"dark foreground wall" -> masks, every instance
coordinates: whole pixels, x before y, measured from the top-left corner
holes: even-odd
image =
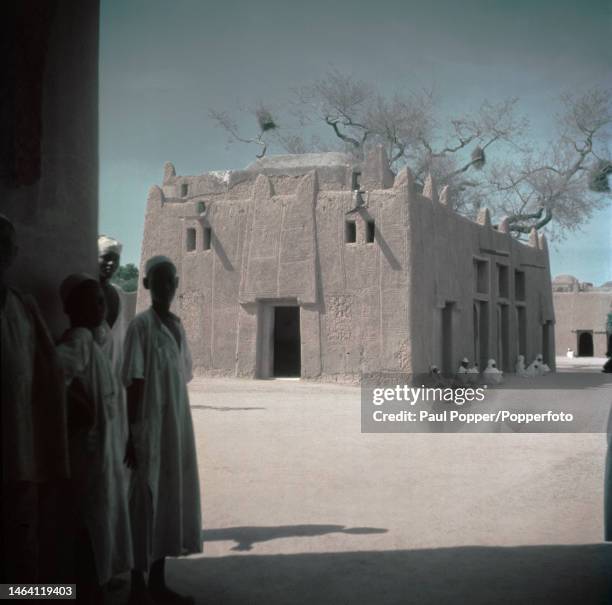
[[[0,211],[13,221],[18,231],[19,256],[10,276],[10,283],[35,296],[54,334],[60,332],[65,323],[57,292],[59,283],[69,273],[79,271],[96,273],[98,202],[98,41],[99,0],[15,0],[3,18],[3,75],[0,102]]]

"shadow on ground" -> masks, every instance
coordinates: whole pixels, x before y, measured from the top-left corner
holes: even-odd
[[[251,406],[246,407],[230,406],[222,406],[200,405],[190,405],[191,409],[203,409],[219,411],[225,412],[226,411],[237,411],[260,410],[264,410],[267,408],[263,407]]]
[[[175,589],[193,595],[199,604],[230,605],[341,605],[403,605],[415,603],[420,605],[471,604],[608,604],[610,573],[610,547],[604,544],[563,546],[497,547],[468,547],[374,552],[370,551],[354,552],[286,555],[237,555],[215,558],[196,558],[168,561],[169,580]]]
[[[342,525],[306,524],[302,525],[251,527],[247,526],[202,530],[203,542],[224,541],[235,541],[236,545],[230,550],[239,551],[251,551],[254,544],[282,538],[307,537],[315,537],[333,533],[358,534],[374,534],[388,532],[382,528],[360,527],[348,528]]]

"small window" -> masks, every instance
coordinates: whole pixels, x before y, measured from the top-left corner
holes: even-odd
[[[373,243],[375,239],[375,221],[371,220],[366,221],[366,243]]]
[[[351,185],[351,189],[354,190],[359,190],[360,188],[361,172],[357,171],[353,171],[352,176]]]
[[[211,245],[212,229],[209,227],[204,227],[203,230],[203,242],[202,249],[205,250],[209,250],[211,249]]]
[[[181,186],[181,197],[186,197],[188,194],[188,190],[189,186],[188,183],[182,183]]]
[[[498,278],[498,297],[503,298],[509,298],[508,270],[508,266],[501,264],[497,264]]]
[[[488,286],[488,263],[485,261],[475,259],[474,262],[475,291],[480,294],[488,294],[489,289]]]
[[[345,221],[345,243],[356,243],[356,225],[355,221]]]
[[[526,296],[525,279],[525,272],[516,270],[515,273],[515,299],[519,301],[524,301]]]
[[[199,201],[197,205],[197,213],[200,214],[204,213],[206,209],[205,203],[203,201]]]
[[[195,228],[188,228],[186,234],[186,247],[187,251],[194,251],[196,248],[196,232]]]

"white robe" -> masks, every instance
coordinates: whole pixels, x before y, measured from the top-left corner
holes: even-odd
[[[88,530],[94,554],[99,584],[104,584],[114,575],[131,569],[133,565],[126,478],[123,462],[125,446],[121,436],[121,423],[117,384],[114,378],[111,365],[106,355],[94,340],[91,331],[85,328],[75,328],[66,332],[57,348],[68,381],[78,378],[82,383],[90,400],[95,404],[94,425],[90,430],[82,428],[74,430],[70,438],[72,483],[78,519]]]
[[[119,400],[121,433],[124,443],[127,442],[128,430],[125,390],[123,386],[121,373],[123,364],[123,353],[125,336],[129,323],[126,316],[125,310],[125,306],[123,298],[125,294],[122,288],[111,282],[111,286],[117,291],[119,302],[118,314],[114,324],[111,328],[105,320],[100,329],[103,334],[103,339],[102,350],[106,353],[111,362],[115,378],[119,386],[118,390]]]
[[[136,316],[129,326],[125,341],[123,376],[124,385],[128,387],[134,379],[144,379],[143,403],[139,410],[139,415],[132,427],[137,467],[133,470],[130,491],[130,506],[134,547],[135,569],[147,570],[152,562],[166,556],[178,556],[202,551],[200,491],[195,441],[186,383],[192,379],[192,363],[185,332],[180,321],[176,318],[181,337],[181,347],[154,310],[150,309]]]
[[[5,305],[0,309],[0,353],[2,404],[1,408],[2,442],[2,481],[22,481],[39,482],[68,477],[69,473],[68,453],[63,376],[53,343],[36,304],[33,299],[9,288],[6,293]]]

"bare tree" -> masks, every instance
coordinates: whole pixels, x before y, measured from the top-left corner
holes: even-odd
[[[266,154],[269,142],[266,137],[268,135],[278,127],[270,111],[264,105],[260,104],[252,112],[256,120],[258,131],[255,137],[244,137],[239,131],[236,121],[226,112],[213,109],[209,109],[209,116],[222,128],[228,133],[230,137],[229,142],[236,141],[248,144],[255,144],[259,146],[260,150],[256,155],[257,158],[262,158]]]
[[[432,175],[440,186],[447,186],[448,203],[459,212],[473,217],[484,204],[497,216],[508,215],[511,229],[517,237],[548,225],[552,238],[577,228],[604,204],[610,191],[608,179],[612,172],[612,163],[607,153],[612,115],[610,91],[596,89],[577,96],[565,95],[562,100],[564,110],[557,120],[558,137],[543,149],[537,150],[527,136],[529,123],[518,111],[518,99],[512,98],[496,103],[485,101],[472,113],[448,117],[438,110],[435,95],[429,90],[383,96],[367,83],[337,70],[331,70],[320,79],[291,91],[285,110],[287,116],[281,129],[269,111],[260,105],[255,112],[259,129],[255,137],[242,137],[234,123],[225,112],[211,112],[211,116],[237,141],[260,145],[259,158],[273,145],[290,153],[341,149],[361,159],[370,146],[381,144],[385,147],[391,168],[396,170],[408,164],[421,188],[428,174]]]
[[[566,95],[562,98],[563,110],[557,117],[558,135],[544,149],[534,150],[519,157],[513,162],[496,168],[490,175],[491,195],[496,201],[497,209],[509,215],[510,228],[518,235],[528,233],[533,226],[538,230],[555,219],[550,231],[552,237],[559,237],[563,231],[573,231],[592,216],[594,211],[604,206],[607,201],[606,196],[610,191],[608,177],[612,172],[612,164],[607,156],[612,124],[611,92],[600,89],[594,89],[577,96]]]

